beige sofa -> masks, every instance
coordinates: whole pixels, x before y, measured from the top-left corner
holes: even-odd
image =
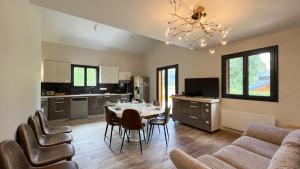
[[[300,130],[289,131],[285,129],[255,124],[252,124],[245,132],[242,137],[239,138],[229,145],[221,149],[212,155],[203,155],[196,159],[178,149],[172,150],[170,156],[172,161],[178,169],[300,169]]]

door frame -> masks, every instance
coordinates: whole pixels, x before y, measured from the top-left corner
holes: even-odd
[[[173,64],[175,65],[170,65],[157,68],[156,71],[156,100],[159,101],[159,83],[158,85],[159,79],[158,80],[159,76],[159,71],[165,70],[165,76],[164,78],[166,79],[165,84],[165,88],[167,89],[168,85],[168,69],[174,68],[176,69],[175,74],[175,85],[176,83],[175,89],[175,93],[178,94],[179,85],[178,76],[179,68],[178,64]],[[165,96],[168,96],[168,90],[166,90],[165,91]],[[167,106],[168,105],[168,99],[165,100],[166,104]],[[167,109],[167,107],[166,105],[165,109]]]

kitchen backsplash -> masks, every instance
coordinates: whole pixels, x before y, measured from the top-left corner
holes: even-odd
[[[71,83],[41,83],[41,85],[42,95],[46,95],[46,91],[55,91],[55,93],[65,93],[66,95],[75,94],[85,94],[90,93],[90,92],[94,94],[103,93],[108,93],[106,92],[113,93],[124,93],[131,92],[131,90],[127,91],[127,86],[125,88],[124,85],[118,84],[99,84],[99,86],[97,87],[85,87],[81,88],[76,87],[72,87]],[[105,88],[108,90],[100,90],[100,88]],[[129,84],[124,84],[127,85],[128,85]]]

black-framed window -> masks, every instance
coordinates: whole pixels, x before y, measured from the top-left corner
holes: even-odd
[[[95,66],[77,65],[72,64],[71,68],[71,72],[72,86],[75,87],[94,87],[98,86],[99,82],[99,67]]]
[[[278,102],[278,46],[272,46],[248,51],[231,54],[222,56],[222,97],[225,98],[241,99],[250,100],[267,101]]]

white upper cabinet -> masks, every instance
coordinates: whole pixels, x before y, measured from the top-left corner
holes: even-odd
[[[65,83],[71,83],[71,64],[66,62],[57,62],[58,64],[58,82]]]
[[[61,62],[55,61],[45,60],[43,64],[44,69],[42,77],[43,77],[42,81],[45,82],[66,83],[70,83],[71,81],[71,63],[65,62]]]
[[[99,76],[100,83],[109,84],[118,84],[119,82],[119,69],[118,67],[108,66],[100,66],[99,70],[100,70]]]
[[[126,81],[131,80],[131,75],[132,77],[131,72],[120,71],[119,74],[119,79],[120,81],[123,80],[125,81],[126,79]]]
[[[49,61],[45,60],[44,63],[44,69],[43,82],[57,82],[58,66],[57,62],[55,61]]]

